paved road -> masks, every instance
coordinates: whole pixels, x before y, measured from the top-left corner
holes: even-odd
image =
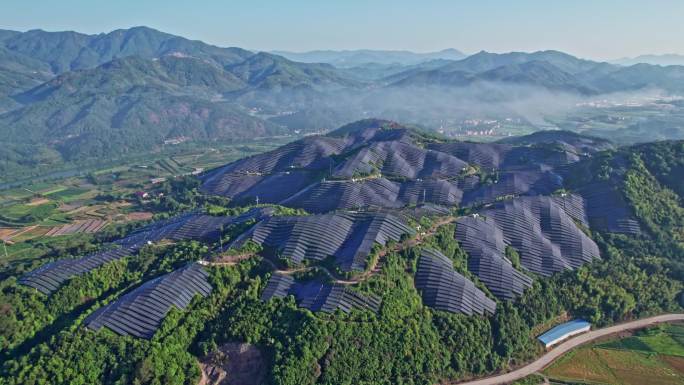
[[[609,327],[588,332],[570,339],[562,343],[535,361],[528,365],[508,373],[473,381],[459,383],[454,381],[450,384],[469,385],[494,385],[507,384],[522,379],[539,371],[564,354],[576,347],[601,337],[616,333],[623,331],[641,328],[653,324],[658,323],[684,320],[684,314],[667,314],[643,319],[620,324]]]

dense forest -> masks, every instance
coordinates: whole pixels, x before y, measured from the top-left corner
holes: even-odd
[[[228,266],[206,266],[214,292],[205,298],[196,298],[186,311],[172,310],[151,341],[120,336],[106,329],[95,332],[83,328],[83,321],[89,314],[142,282],[204,257],[208,246],[193,242],[148,246],[137,254],[106,265],[71,280],[49,297],[17,283],[17,275],[29,266],[11,266],[12,272],[4,271],[0,285],[0,384],[196,384],[201,374],[196,357],[207,354],[226,342],[245,342],[256,345],[263,353],[268,365],[268,384],[433,384],[444,379],[467,378],[504,370],[533,359],[543,350],[534,338],[543,330],[570,317],[582,317],[599,326],[660,313],[681,311],[681,294],[684,278],[684,203],[681,179],[684,166],[684,142],[664,142],[609,151],[575,165],[568,189],[598,180],[610,182],[624,197],[645,230],[639,237],[592,231],[591,235],[600,247],[602,259],[574,270],[556,274],[547,279],[533,275],[534,285],[515,301],[498,301],[496,314],[489,316],[468,316],[435,310],[424,306],[413,282],[421,247],[436,248],[453,261],[455,269],[487,293],[487,288],[466,270],[468,256],[454,238],[455,224],[444,225],[420,243],[385,253],[380,271],[353,288],[359,292],[376,294],[383,300],[379,313],[355,310],[350,313],[314,313],[297,307],[292,297],[262,302],[259,297],[273,269],[259,256]],[[160,209],[175,212],[198,206],[213,214],[232,213],[225,200],[204,198],[190,179],[164,185],[167,196],[156,203]],[[63,257],[97,247],[104,239],[84,239],[48,256]],[[226,242],[237,235],[237,229],[225,233]],[[515,262],[515,250],[508,251],[509,257]],[[286,208],[280,214],[293,214]]]

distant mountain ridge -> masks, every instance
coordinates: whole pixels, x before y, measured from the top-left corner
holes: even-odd
[[[73,32],[17,31],[0,30],[0,130],[6,146],[0,148],[0,171],[21,169],[36,164],[55,164],[131,154],[158,149],[167,139],[182,136],[191,141],[247,139],[275,135],[291,135],[325,131],[361,118],[381,117],[438,127],[455,113],[470,112],[470,106],[501,106],[510,101],[518,102],[540,91],[548,98],[551,92],[580,97],[653,88],[675,93],[684,93],[684,66],[662,66],[642,64],[627,67],[581,59],[558,51],[491,53],[483,51],[459,60],[461,53],[451,49],[433,53],[417,54],[406,51],[320,51],[309,56],[322,62],[304,63],[271,53],[219,47],[143,27],[135,27],[94,35]],[[335,60],[344,60],[344,68],[335,67]]]
[[[407,65],[413,65],[433,60],[460,60],[468,56],[457,49],[450,48],[439,51],[423,53],[419,53],[402,50],[372,50],[368,49],[354,50],[319,50],[303,52],[279,51],[271,51],[275,54],[295,61],[313,63],[327,63],[340,68],[347,68],[374,63],[388,65],[392,64]]]
[[[239,48],[223,48],[165,33],[146,27],[135,27],[94,35],[88,35],[70,31],[60,32],[48,32],[41,30],[31,30],[23,33],[12,31],[0,31],[0,45],[6,50],[46,63],[55,75],[66,71],[92,68],[118,58],[134,55],[149,59],[173,53],[181,53],[213,62],[220,65],[234,64],[252,55],[252,52]]]
[[[622,91],[628,91],[652,87],[660,88],[664,90],[678,92],[684,91],[684,66],[663,67],[645,64],[639,64],[627,67],[577,58],[559,51],[541,51],[529,53],[517,52],[498,54],[482,51],[459,61],[451,62],[435,69],[428,69],[424,71],[413,69],[395,74],[384,80],[395,86],[418,86],[433,85],[463,87],[479,81],[500,82],[537,86],[549,89],[584,94],[597,94]]]
[[[684,55],[678,54],[663,54],[661,55],[642,55],[635,57],[631,58],[627,57],[611,61],[612,64],[627,66],[638,64],[647,64],[664,66],[679,65],[684,65]]]

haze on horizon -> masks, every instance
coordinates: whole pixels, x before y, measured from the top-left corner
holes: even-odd
[[[610,60],[647,54],[684,53],[681,44],[684,28],[681,17],[684,12],[684,2],[673,0],[657,0],[645,7],[643,2],[632,0],[553,2],[538,0],[524,0],[513,2],[494,0],[465,3],[442,0],[426,0],[417,8],[413,2],[400,0],[318,2],[310,0],[277,1],[273,0],[224,2],[212,0],[198,4],[173,0],[97,2],[81,0],[66,0],[58,2],[43,0],[5,0],[0,8],[0,28],[16,30],[42,29],[50,31],[72,30],[92,34],[140,25],[221,46],[236,46],[254,50],[283,50],[299,52],[313,50],[381,49],[423,52],[454,48],[469,54],[484,50],[492,52],[559,50],[581,57],[597,60]]]

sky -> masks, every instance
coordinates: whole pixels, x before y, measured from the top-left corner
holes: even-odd
[[[684,1],[680,0],[544,0],[425,0],[417,1],[395,0],[317,0],[197,0],[193,1],[163,0],[1,0],[0,5],[0,28],[16,30],[43,29],[49,31],[72,30],[90,34],[143,25],[174,34],[221,46],[236,46],[253,50],[278,50],[305,51],[319,49],[386,49],[425,52],[454,47],[469,54],[483,50],[494,52],[529,51],[552,49],[564,51],[580,57],[605,60],[636,56],[642,54],[684,53]]]

